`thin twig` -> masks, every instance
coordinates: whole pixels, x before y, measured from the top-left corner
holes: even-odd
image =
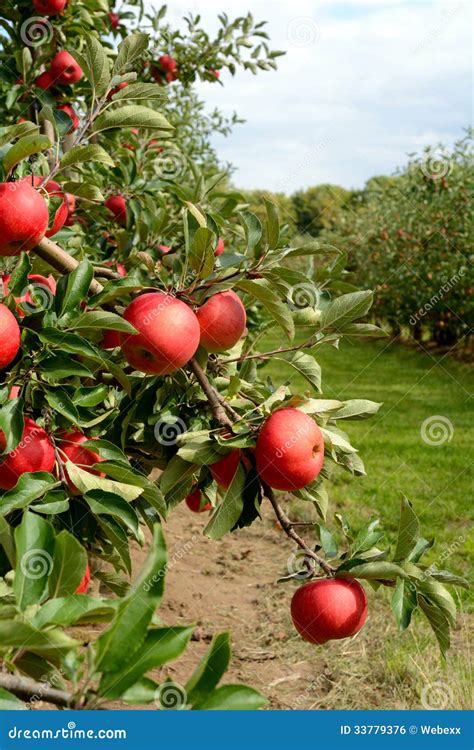
[[[209,381],[204,371],[195,358],[192,358],[187,365],[198,381],[211,407],[215,419],[223,426],[232,429],[233,423],[227,414],[225,409],[221,402],[221,396]]]
[[[298,535],[294,529],[294,525],[287,516],[277,501],[272,489],[265,483],[261,481],[265,496],[268,498],[274,510],[276,516],[280,524],[288,537],[292,539],[299,547],[305,551],[306,555],[315,561],[327,575],[334,575],[335,569],[311,549],[307,545],[303,539]]]
[[[74,697],[69,693],[52,687],[47,683],[41,683],[27,677],[2,673],[0,676],[0,687],[12,693],[22,700],[32,702],[41,700],[65,708],[72,708],[74,703]]]

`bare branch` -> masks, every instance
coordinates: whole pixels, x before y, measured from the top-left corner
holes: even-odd
[[[67,274],[76,269],[79,264],[79,262],[65,251],[57,244],[48,238],[44,237],[37,246],[33,250],[41,259],[45,261],[53,268],[63,274]],[[90,292],[95,295],[103,290],[103,286],[97,281],[93,280],[90,286]]]

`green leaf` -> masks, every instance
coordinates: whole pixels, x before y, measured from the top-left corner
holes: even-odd
[[[17,620],[0,620],[0,642],[3,648],[7,648],[24,649],[27,643],[28,652],[32,652],[50,658],[55,659],[59,656],[65,655],[70,650],[79,646],[78,642],[70,637],[60,630],[50,629],[45,632],[40,631],[28,623]]]
[[[32,624],[37,628],[42,629],[49,625],[59,625],[65,627],[78,624],[108,622],[115,613],[118,603],[117,601],[95,599],[84,594],[75,594],[50,600],[43,604],[32,620]]]
[[[131,705],[146,705],[155,702],[159,687],[158,683],[148,678],[141,678],[121,696],[121,701],[126,704]]]
[[[283,357],[276,356],[272,358],[272,361],[276,360],[285,362],[293,368],[319,392],[321,392],[321,368],[317,361],[315,360],[313,355],[305,353],[301,351],[296,351],[296,352],[288,354]]]
[[[323,550],[327,557],[331,558],[337,556],[338,547],[336,542],[332,534],[328,528],[321,524],[318,524],[319,531],[319,535],[321,546]]]
[[[70,193],[78,197],[88,200],[88,201],[102,203],[105,199],[99,188],[95,185],[89,183],[73,181],[68,181],[63,183],[62,187],[65,192]]]
[[[22,253],[19,260],[15,266],[8,284],[9,289],[9,293],[15,296],[20,296],[28,283],[28,275],[31,271],[31,264],[30,259],[27,253]]]
[[[448,571],[444,570],[437,570],[430,567],[428,570],[430,577],[443,583],[447,583],[466,589],[470,589],[470,585],[469,581]]]
[[[271,316],[283,330],[290,341],[294,339],[294,322],[289,307],[276,299],[274,287],[266,281],[262,280],[240,280],[236,286],[243,291],[259,300],[263,306]]]
[[[42,600],[47,588],[48,580],[52,570],[54,558],[54,532],[51,524],[36,514],[25,512],[21,523],[15,530],[15,539],[17,554],[17,559],[13,589],[18,607],[23,611],[32,604],[37,604]],[[0,636],[0,643],[5,644]]]
[[[15,125],[7,127],[0,127],[0,147],[13,140],[21,138],[27,135],[35,134],[39,133],[39,126],[31,122],[26,122],[24,123],[19,123]]]
[[[93,128],[94,133],[98,133],[113,128],[144,128],[148,129],[168,132],[174,129],[173,127],[163,115],[147,107],[139,105],[126,105],[119,108],[111,109],[107,110],[96,119]]]
[[[131,334],[137,334],[136,329],[119,315],[111,312],[99,311],[99,310],[85,313],[71,323],[70,327],[74,329],[94,329],[113,330]]]
[[[321,329],[329,329],[343,332],[345,326],[354,320],[363,317],[368,311],[372,305],[373,301],[373,293],[370,291],[361,291],[348,294],[342,295],[331,302],[323,311],[321,319]]]
[[[26,705],[18,698],[13,694],[9,692],[4,688],[0,688],[0,711],[11,710],[27,710]]]
[[[391,599],[391,606],[398,623],[400,630],[404,630],[409,626],[414,609],[418,606],[418,599],[415,585],[411,581],[399,579],[397,583]]]
[[[420,527],[418,519],[412,508],[411,504],[406,497],[402,497],[397,543],[393,559],[396,561],[402,561],[406,559],[413,550],[419,538],[420,531]]]
[[[83,387],[75,389],[72,399],[73,402],[76,406],[89,408],[94,407],[103,402],[108,397],[109,391],[108,387],[105,385],[99,385],[94,387]]]
[[[355,559],[345,562],[336,570],[336,577],[352,577],[370,580],[394,580],[400,577],[406,579],[408,574],[399,566],[394,563],[381,560],[367,563],[368,562]]]
[[[83,37],[84,42],[83,51],[79,52],[71,48],[68,50],[81,67],[85,76],[89,81],[96,95],[100,98],[106,91],[110,81],[110,71],[109,60],[105,51],[101,44],[95,35],[86,33]]]
[[[192,269],[200,278],[204,278],[210,275],[214,267],[214,249],[216,241],[216,236],[211,230],[205,227],[199,227],[196,231],[193,238],[189,254],[189,262]]]
[[[95,665],[98,670],[104,672],[116,672],[135,659],[137,653],[141,653],[148,629],[155,610],[163,594],[167,556],[165,543],[161,527],[156,524],[154,532],[154,538],[144,565],[141,571],[124,600],[120,604],[111,625],[99,636],[94,646],[96,656]]]
[[[173,506],[180,502],[190,492],[193,480],[193,476],[197,468],[194,464],[189,464],[176,454],[168,463],[160,479],[160,487],[166,500],[168,506]]]
[[[109,462],[101,462],[101,470],[111,477],[127,484],[136,486],[142,488],[141,498],[154,508],[162,518],[166,518],[167,512],[167,507],[160,488],[146,477],[134,471],[130,468],[122,465],[118,466]]]
[[[127,689],[133,685],[144,675],[151,670],[177,658],[185,651],[193,631],[193,627],[164,627],[149,631],[138,656],[133,662],[123,667],[121,671],[106,674],[102,679],[98,693],[110,700],[120,697]]]
[[[109,154],[105,150],[104,148],[97,144],[90,144],[86,145],[76,145],[63,155],[60,163],[60,167],[63,168],[87,162],[97,162],[105,164],[112,167],[115,166],[115,163]]]
[[[247,211],[243,211],[238,213],[243,223],[247,244],[247,250],[252,251],[258,244],[262,237],[263,229],[259,218],[253,213]]]
[[[142,488],[135,486],[107,479],[93,474],[86,470],[81,468],[70,461],[67,461],[65,466],[69,477],[72,483],[77,487],[80,492],[84,494],[91,491],[96,490],[118,496],[129,502],[133,501],[142,494]]]
[[[57,382],[67,377],[85,377],[89,378],[93,377],[93,373],[83,364],[70,358],[58,356],[51,356],[41,361],[42,374],[49,377],[47,379],[53,382]]]
[[[130,67],[135,61],[140,59],[148,49],[149,39],[149,35],[144,33],[135,33],[126,37],[119,45],[118,52],[113,69],[113,75],[118,75],[124,72],[127,72]]]
[[[193,710],[257,710],[268,704],[267,699],[254,689],[244,685],[224,685],[214,690],[205,698],[193,706]]]
[[[18,163],[31,156],[47,149],[52,146],[50,139],[45,135],[36,134],[26,136],[17,141],[7,152],[3,159],[3,166],[7,176]],[[13,191],[15,188],[15,183],[11,183]]]
[[[23,418],[24,404],[23,399],[19,398],[15,398],[7,402],[0,410],[0,430],[6,435],[6,442],[5,447],[2,453],[7,454],[16,448],[20,442],[23,434],[24,426],[24,416]]]
[[[87,260],[80,262],[76,269],[67,275],[58,285],[58,292],[56,298],[58,305],[58,314],[62,315],[79,307],[81,303],[87,296],[88,291],[93,278],[93,269],[92,264]]]
[[[126,501],[114,494],[105,492],[101,490],[91,490],[84,495],[84,498],[93,513],[97,515],[110,515],[120,522],[134,534],[135,538],[138,538],[139,530],[139,525],[138,518],[135,511]]]
[[[323,255],[339,254],[339,255],[343,254],[343,251],[331,245],[323,244],[315,240],[292,249],[285,253],[285,258],[300,256]]]
[[[429,622],[434,632],[438,642],[442,654],[444,657],[450,646],[450,627],[449,622],[443,611],[437,606],[432,604],[422,596],[419,596],[419,605]]]
[[[208,650],[195,671],[185,686],[188,702],[194,705],[199,702],[204,700],[214,689],[226,671],[228,667],[231,655],[230,637],[228,633],[224,632],[215,636]]]
[[[132,83],[116,92],[111,99],[114,101],[144,101],[149,102],[154,100],[166,98],[166,95],[162,88],[154,83],[143,83]]]
[[[362,419],[370,417],[376,414],[382,405],[383,404],[363,399],[354,399],[344,402],[340,409],[331,417],[335,419]]]
[[[276,205],[273,201],[264,198],[264,201],[267,214],[266,227],[267,242],[270,250],[276,249],[279,243],[280,231],[278,209]]]
[[[4,516],[8,515],[11,511],[25,508],[42,496],[52,488],[57,482],[53,476],[45,472],[35,472],[31,473],[25,473],[20,476],[15,487],[3,494],[0,505],[0,514]]]
[[[204,534],[214,540],[220,539],[234,527],[238,520],[243,510],[243,493],[246,476],[243,468],[240,464],[231,484],[227,490],[222,501],[214,511],[207,525],[204,530]]]
[[[84,549],[74,536],[64,529],[56,537],[54,552],[54,562],[49,581],[49,598],[66,596],[74,593],[81,582],[86,570],[87,560],[87,555]]]
[[[439,581],[428,579],[423,581],[417,582],[417,587],[420,594],[421,594],[435,606],[442,610],[445,616],[453,627],[456,622],[456,605],[453,598],[448,590]]]

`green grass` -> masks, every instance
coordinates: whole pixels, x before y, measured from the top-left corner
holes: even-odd
[[[317,349],[316,357],[323,370],[323,397],[336,399],[365,398],[384,403],[377,416],[365,421],[341,424],[364,460],[367,476],[353,479],[346,471],[335,469],[329,490],[332,509],[343,509],[356,527],[364,517],[379,516],[391,540],[396,532],[400,494],[405,494],[413,504],[420,519],[423,535],[428,538],[436,537],[437,543],[428,561],[437,560],[439,567],[449,567],[458,572],[466,572],[469,555],[472,551],[472,542],[468,542],[468,520],[472,502],[473,473],[472,468],[472,450],[474,427],[470,410],[473,378],[471,367],[444,357],[433,357],[385,340],[373,342],[342,342],[339,351],[329,346]],[[422,439],[421,432],[424,421],[437,416],[449,421],[447,428],[452,431],[452,439],[432,446]],[[264,369],[278,383],[286,376],[293,392],[308,392],[308,384],[290,368],[283,372],[281,362],[271,363]]]

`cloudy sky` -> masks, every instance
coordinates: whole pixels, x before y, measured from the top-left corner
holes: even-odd
[[[199,85],[200,93],[210,107],[217,106],[227,114],[235,110],[248,122],[237,127],[228,139],[215,137],[220,157],[236,165],[235,183],[240,187],[279,190],[289,193],[297,189],[322,182],[338,183],[348,187],[359,187],[374,174],[390,173],[406,160],[406,154],[439,142],[450,144],[459,137],[471,120],[472,66],[470,50],[470,30],[472,15],[469,2],[454,0],[318,0],[188,0],[174,0],[170,17],[173,21],[186,12],[200,12],[207,28],[214,30],[216,14],[224,8],[231,17],[251,10],[257,19],[267,19],[273,48],[287,50],[287,56],[279,59],[278,73],[239,73],[234,79],[228,74],[223,75],[224,87],[208,84]]]

